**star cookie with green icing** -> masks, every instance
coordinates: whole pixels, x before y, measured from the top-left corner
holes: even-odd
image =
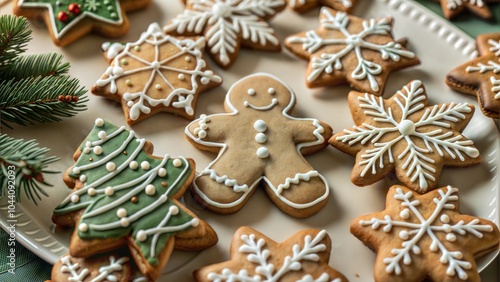
[[[48,0],[15,0],[13,6],[14,14],[31,18],[35,18],[42,15],[50,33],[52,39],[55,44],[62,47],[69,44],[88,33],[94,32],[110,38],[115,38],[120,37],[126,34],[129,28],[129,22],[126,16],[126,12],[144,9],[152,0]]]
[[[141,273],[154,280],[159,277],[163,268],[167,263],[173,249],[188,250],[202,250],[217,243],[217,236],[210,226],[187,209],[179,200],[192,182],[195,172],[195,164],[193,160],[182,157],[172,158],[168,155],[158,157],[151,155],[153,148],[152,144],[144,139],[137,138],[134,132],[107,122],[97,118],[94,127],[74,155],[75,164],[67,170],[64,179],[66,185],[74,190],[53,211],[53,222],[60,226],[67,227],[75,226],[69,247],[71,256],[85,258],[127,246]]]

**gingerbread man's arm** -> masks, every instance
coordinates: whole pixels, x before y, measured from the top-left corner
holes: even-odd
[[[228,134],[228,126],[231,122],[232,118],[234,114],[215,114],[213,115],[202,115],[197,119],[191,122],[185,129],[185,133],[188,140],[195,146],[200,149],[215,152],[217,153],[223,146]]]
[[[299,151],[304,155],[312,154],[324,148],[328,145],[328,140],[332,135],[332,128],[327,124],[318,120],[314,119],[300,118],[296,118],[290,117],[292,120],[291,124],[293,129],[293,137]]]

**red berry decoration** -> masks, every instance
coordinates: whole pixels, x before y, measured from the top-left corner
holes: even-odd
[[[79,14],[81,11],[80,5],[76,3],[72,3],[68,5],[68,11],[75,15]]]
[[[68,21],[68,16],[67,12],[63,11],[60,11],[57,16],[57,19],[62,22],[64,22]]]

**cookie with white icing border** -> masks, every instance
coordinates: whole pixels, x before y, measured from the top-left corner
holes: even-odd
[[[217,64],[223,68],[229,68],[235,61],[241,47],[260,50],[271,51],[281,51],[281,46],[279,40],[276,35],[273,28],[269,25],[268,21],[286,7],[286,0],[269,0],[265,1],[257,0],[234,1],[230,0],[184,0],[186,7],[183,13],[171,20],[164,28],[166,32],[176,35],[202,35],[206,38],[208,51]]]
[[[331,251],[331,240],[325,230],[304,230],[295,234],[283,242],[278,243],[254,229],[245,226],[239,228],[233,236],[230,251],[231,257],[229,261],[207,266],[193,272],[197,282],[220,281],[280,281],[284,282],[293,281],[323,281],[342,282],[348,281],[343,275],[328,265]]]
[[[193,120],[199,94],[222,83],[222,79],[209,68],[202,54],[205,43],[202,37],[180,38],[164,34],[160,27],[157,23],[152,23],[136,42],[131,42],[126,44],[112,43],[103,44],[104,54],[110,65],[91,90],[93,94],[120,102],[128,124],[136,123],[159,112],[168,112]]]
[[[30,18],[36,18],[42,15],[54,43],[61,47],[68,45],[88,33],[95,32],[109,38],[117,38],[125,35],[128,31],[130,23],[125,13],[146,8],[152,0],[110,0],[106,1],[92,0],[14,0],[13,7],[14,14]]]
[[[357,0],[287,0],[288,6],[298,13],[304,13],[313,9],[319,6],[326,6],[336,10],[345,12],[350,13],[356,4]]]
[[[384,99],[375,95],[353,91],[348,95],[348,100],[355,126],[337,133],[329,140],[330,144],[344,152],[356,157],[351,176],[352,182],[360,187],[374,183],[393,171],[402,183],[420,193],[436,188],[443,166],[462,167],[473,165],[481,161],[480,155],[473,142],[465,137],[461,133],[471,119],[474,112],[474,106],[466,103],[449,103],[429,106],[425,89],[421,81],[415,80],[410,82],[389,99]]]
[[[487,2],[499,4],[500,2],[499,0],[437,0],[440,2],[443,13],[446,18],[451,20],[460,15],[463,11],[467,10],[479,17],[485,20],[492,20],[493,16],[487,4]]]
[[[451,71],[446,78],[446,83],[453,89],[459,92],[477,96],[480,107],[484,115],[493,118],[500,118],[500,32],[497,33],[483,34],[476,38],[478,52],[480,56],[459,66]]]
[[[76,227],[71,238],[69,249],[71,256],[86,258],[124,247],[128,247],[132,257],[141,272],[150,279],[154,280],[159,277],[163,268],[167,263],[173,249],[186,250],[202,250],[217,243],[217,236],[211,227],[186,208],[179,200],[193,180],[195,172],[195,164],[193,160],[182,157],[172,158],[168,155],[157,157],[152,155],[153,147],[150,142],[136,137],[134,132],[107,122],[97,118],[94,127],[74,155],[75,164],[66,171],[64,178],[65,184],[73,190],[54,210],[52,219],[55,224],[64,227]]]
[[[375,281],[384,281],[419,282],[429,278],[433,281],[480,281],[475,258],[486,253],[499,248],[500,236],[496,223],[474,216],[459,213],[459,202],[458,189],[450,186],[442,187],[422,195],[416,193],[404,186],[395,185],[390,188],[387,194],[385,210],[371,214],[360,216],[353,221],[350,228],[352,234],[377,253],[374,272]]]
[[[354,89],[379,95],[383,93],[386,82],[391,72],[417,65],[419,61],[415,53],[406,48],[406,40],[396,41],[391,34],[392,30],[393,19],[389,17],[377,19],[363,19],[324,7],[320,10],[320,27],[315,30],[311,30],[286,37],[284,44],[290,51],[299,57],[309,61],[306,73],[306,85],[311,88],[315,87],[332,86],[348,84]]]
[[[329,187],[325,178],[304,159],[303,155],[315,153],[328,145],[327,140],[333,133],[329,125],[312,118],[297,118],[289,115],[295,105],[295,96],[292,90],[276,77],[263,73],[257,73],[243,78],[234,84],[228,91],[225,101],[226,113],[203,116],[189,124],[185,131],[189,141],[195,146],[200,149],[218,153],[218,157],[199,173],[193,183],[193,190],[198,201],[214,212],[225,214],[234,213],[241,209],[250,198],[259,185],[263,185],[267,194],[277,207],[289,215],[301,218],[310,216],[320,210],[328,201]]]

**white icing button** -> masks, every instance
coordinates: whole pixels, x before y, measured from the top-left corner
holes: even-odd
[[[260,120],[256,120],[258,121],[255,121],[254,125],[254,129],[258,132],[263,132],[267,130],[267,126],[265,122],[266,121]]]
[[[136,51],[140,51],[141,47],[140,49],[140,46],[136,45],[138,46],[134,46],[134,50]]]
[[[158,69],[160,67],[160,63],[158,61],[154,61],[151,63],[151,67],[155,69]]]
[[[455,234],[451,233],[448,233],[446,236],[446,240],[452,242],[456,241],[456,239],[457,239]]]
[[[86,175],[81,175],[79,178],[79,179],[81,182],[85,182],[87,178]]]
[[[85,147],[83,151],[85,154],[88,154],[92,151],[91,148],[87,147]]]
[[[265,134],[263,133],[257,133],[255,137],[256,142],[261,143],[261,144],[266,142],[267,140],[267,138]]]
[[[106,170],[108,170],[110,172],[114,171],[116,168],[116,164],[113,162],[109,162],[107,163],[106,164]]]
[[[134,106],[134,102],[132,101],[128,101],[127,104],[128,107],[130,108]]]
[[[136,235],[136,238],[137,240],[142,242],[146,240],[147,239],[147,235],[145,231],[143,230],[139,230]]]
[[[198,134],[197,134],[199,138],[203,139],[204,138],[208,135],[207,134],[205,130],[201,130],[201,128],[198,132]]]
[[[120,219],[120,225],[123,227],[128,227],[130,224],[130,222],[128,218],[124,217]]]
[[[88,148],[92,147],[92,142],[88,141],[86,143],[86,147]]]
[[[200,127],[201,130],[207,130],[208,129],[208,125],[206,124],[201,124]]]
[[[155,185],[149,184],[145,187],[145,193],[150,196],[153,196],[156,192],[156,190],[154,186]]]
[[[158,171],[158,176],[161,177],[165,177],[167,174],[167,170],[164,168],[160,168]]]
[[[199,219],[197,218],[193,218],[191,221],[191,226],[196,227],[199,225]]]
[[[410,215],[409,213],[409,209],[405,209],[400,212],[400,217],[403,219],[408,219]]]
[[[117,209],[116,213],[117,217],[122,218],[127,216],[127,212],[125,208],[121,208]]]
[[[450,219],[448,215],[444,214],[442,214],[440,218],[441,222],[445,223],[449,223]]]
[[[268,93],[271,94],[275,94],[276,93],[275,89],[271,87],[271,88],[268,89]]]
[[[88,231],[88,225],[85,223],[80,223],[78,227],[79,231],[84,232]]]
[[[180,80],[184,80],[185,78],[184,73],[183,75],[182,73],[178,75],[178,79]]]
[[[400,133],[405,136],[414,134],[415,132],[415,124],[410,120],[404,120],[400,122],[400,123],[397,127]]]
[[[94,196],[96,195],[96,191],[95,188],[91,188],[93,187],[89,188],[87,191],[87,194],[90,196]]]
[[[208,84],[210,81],[210,79],[206,77],[202,77],[200,80],[200,82],[204,85]]]
[[[261,147],[257,149],[256,153],[259,158],[267,158],[269,155],[269,150],[265,147]]]
[[[131,86],[132,84],[131,80],[130,79],[126,79],[128,80],[125,80],[125,84],[128,86]]]
[[[137,169],[139,165],[137,161],[132,161],[131,163],[130,161],[129,168],[133,170]]]
[[[177,158],[178,159],[174,159],[173,161],[173,165],[176,167],[180,167],[182,165],[182,161],[181,160]]]
[[[95,125],[99,127],[102,127],[104,124],[104,120],[101,118],[97,118],[95,121]]]
[[[98,155],[102,154],[103,151],[101,146],[97,146],[93,148],[93,150],[94,154]]]
[[[74,167],[72,170],[73,173],[77,174],[81,173],[81,171],[79,167]]]
[[[183,59],[187,62],[190,62],[191,61],[191,57],[187,56]]]
[[[160,84],[156,84],[155,87],[158,91],[159,90],[163,88],[162,87]]]
[[[78,203],[80,200],[79,196],[75,194],[73,195],[72,195],[70,199],[72,203]]]
[[[145,161],[141,162],[141,168],[144,170],[148,170],[150,169],[150,165],[148,161]]]
[[[102,140],[105,140],[107,135],[105,131],[101,131],[98,133],[98,137]]]
[[[104,191],[105,195],[110,196],[112,196],[114,194],[114,190],[111,186],[107,186],[109,187],[106,187]]]
[[[176,206],[172,206],[169,208],[169,212],[173,215],[174,215],[178,214],[179,210],[180,209]]]
[[[255,90],[253,88],[249,88],[251,89],[248,89],[247,94],[252,96],[256,94]]]
[[[406,230],[402,230],[399,234],[399,237],[404,240],[407,240],[409,238],[409,234]]]

